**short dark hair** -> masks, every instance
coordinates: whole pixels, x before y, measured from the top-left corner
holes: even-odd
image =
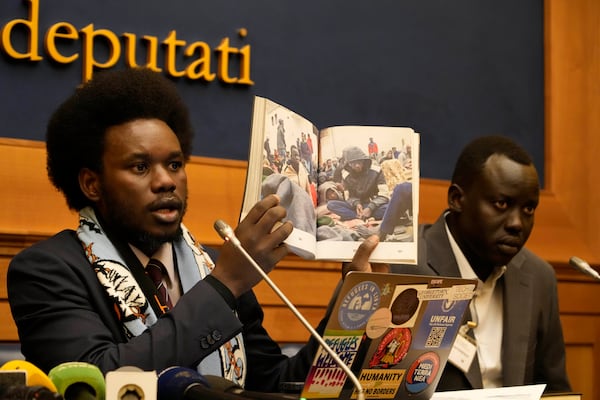
[[[117,70],[109,70],[97,73],[94,78],[80,87],[54,112],[49,121],[46,134],[47,158],[47,171],[50,180],[56,188],[64,194],[68,205],[72,209],[79,210],[92,204],[80,190],[78,176],[81,168],[88,168],[97,172],[102,172],[102,157],[104,150],[104,137],[108,128],[139,119],[158,119],[164,121],[175,133],[181,146],[185,159],[188,160],[191,153],[193,133],[188,109],[172,81],[161,74],[146,68],[129,68]]]
[[[483,170],[484,165],[490,156],[494,154],[503,155],[516,162],[523,165],[532,165],[533,161],[527,151],[510,138],[500,135],[490,135],[476,138],[464,147],[457,160],[453,174],[451,183],[460,185],[463,189],[468,189]]]

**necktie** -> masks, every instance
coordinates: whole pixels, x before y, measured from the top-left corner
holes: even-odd
[[[166,273],[166,269],[162,262],[156,259],[150,259],[145,269],[147,275],[150,277],[157,289],[157,299],[161,309],[166,312],[173,307],[166,288],[164,284],[163,278]]]

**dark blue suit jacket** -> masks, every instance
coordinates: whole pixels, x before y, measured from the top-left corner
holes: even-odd
[[[195,367],[201,360],[242,330],[248,363],[245,388],[252,390],[277,391],[279,381],[304,381],[319,344],[312,340],[293,358],[282,355],[279,347],[269,336],[262,325],[263,312],[253,292],[249,292],[238,299],[238,318],[217,291],[205,281],[200,281],[182,297],[171,311],[160,318],[156,324],[139,336],[130,339],[126,337],[105,291],[101,286],[86,257],[74,230],[65,230],[49,239],[38,243],[16,255],[11,262],[8,271],[8,293],[12,313],[18,328],[22,352],[27,360],[46,371],[63,362],[82,361],[97,365],[104,372],[128,365],[156,371],[172,366]]]

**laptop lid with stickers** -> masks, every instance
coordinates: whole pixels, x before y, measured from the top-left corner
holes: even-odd
[[[429,399],[434,392],[462,323],[463,318],[475,291],[477,280],[431,276],[351,272],[345,278],[324,333],[323,338],[356,375],[362,384],[366,399]],[[319,348],[306,380],[301,397],[307,399],[346,399],[357,398],[352,382],[324,349]]]

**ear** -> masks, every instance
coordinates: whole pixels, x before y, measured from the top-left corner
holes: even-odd
[[[448,202],[448,206],[451,211],[460,213],[462,210],[462,205],[464,198],[464,190],[457,184],[452,184],[448,190],[448,196],[447,200]]]
[[[79,173],[79,185],[81,190],[86,197],[93,202],[97,202],[101,197],[101,191],[100,178],[98,173],[93,171],[88,168],[82,168]]]

